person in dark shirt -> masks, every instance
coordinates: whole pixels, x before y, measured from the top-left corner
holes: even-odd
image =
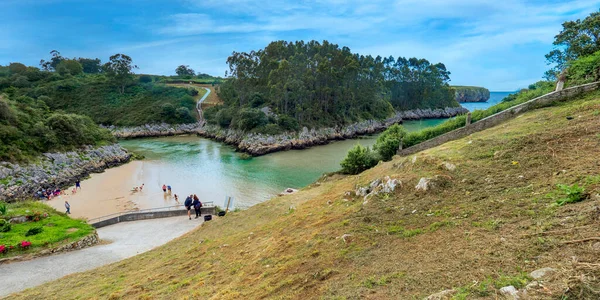
[[[194,207],[196,215],[196,220],[201,214],[201,209],[202,205],[197,196],[197,195],[194,194],[193,197],[193,203],[192,203]]]
[[[193,195],[191,195],[187,197],[184,203],[185,208],[186,207],[189,220],[191,220],[191,209],[193,201],[192,196]]]

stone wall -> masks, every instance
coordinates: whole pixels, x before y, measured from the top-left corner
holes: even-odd
[[[93,246],[99,243],[100,239],[96,231],[92,232],[94,233],[88,235],[77,241],[60,246],[55,248],[47,249],[43,250],[39,252],[24,256],[15,256],[7,258],[0,259],[0,264],[19,261],[32,259],[35,258],[55,254],[81,249]]]
[[[557,101],[563,101],[600,88],[600,81],[588,84],[569,88],[558,91],[552,92],[513,107],[488,117],[466,126],[449,132],[418,144],[398,151],[398,155],[404,156],[412,154],[431,148],[435,147],[450,141],[462,138],[474,133],[493,127],[522,113],[535,109],[548,106]]]
[[[179,216],[187,216],[187,210],[183,209],[176,210],[163,211],[147,212],[141,212],[137,213],[133,212],[117,216],[104,220],[92,223],[91,224],[93,227],[98,228],[116,224],[121,222],[125,222],[142,220],[151,219],[172,217]],[[208,214],[212,215],[216,214],[216,209],[213,205],[212,207],[201,207],[201,214],[205,215]],[[196,214],[192,208],[192,215]]]

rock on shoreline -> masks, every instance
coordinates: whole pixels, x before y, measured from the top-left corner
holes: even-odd
[[[205,126],[197,131],[198,136],[209,138],[232,145],[239,151],[245,152],[251,155],[256,156],[264,155],[269,153],[294,149],[303,149],[318,145],[323,145],[333,140],[341,140],[354,138],[358,136],[380,132],[392,125],[398,123],[402,123],[403,120],[411,120],[427,118],[436,118],[451,117],[469,112],[464,107],[454,107],[456,108],[434,109],[420,109],[409,111],[398,112],[395,116],[382,121],[372,120],[356,123],[343,127],[315,129],[309,129],[305,127],[299,132],[289,132],[277,135],[268,135],[253,133],[245,133],[237,130],[227,129],[223,129],[216,126]]]
[[[380,132],[392,125],[407,120],[413,120],[431,118],[447,118],[466,113],[469,111],[462,107],[449,107],[442,109],[419,109],[397,112],[394,116],[384,120],[371,120],[359,122],[342,127],[314,129],[303,128],[300,132],[288,132],[276,135],[269,135],[245,132],[233,129],[225,129],[212,125],[204,125],[200,123],[170,125],[164,124],[147,125],[132,127],[117,127],[111,126],[106,128],[112,131],[116,138],[128,138],[151,137],[169,136],[185,134],[195,134],[234,146],[238,150],[254,156],[259,156],[274,152],[295,149],[303,149],[313,146],[326,144],[333,140],[341,140],[354,138],[358,136]]]
[[[486,102],[490,97],[490,91],[487,89],[482,87],[462,86],[455,86],[451,88],[455,90],[455,98],[459,103],[470,102]]]
[[[33,194],[43,188],[63,188],[74,184],[76,180],[87,176],[91,173],[96,173],[101,172],[108,168],[128,162],[132,155],[123,148],[117,144],[98,147],[91,147],[78,151],[74,151],[62,153],[44,153],[36,162],[25,165],[15,164],[7,162],[0,162],[0,200],[8,201],[13,200],[28,199],[35,195]]]

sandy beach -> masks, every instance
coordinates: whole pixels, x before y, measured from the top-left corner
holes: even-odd
[[[46,203],[60,211],[65,211],[64,203],[66,199],[71,204],[71,216],[75,218],[82,218],[91,219],[123,211],[168,206],[177,204],[172,195],[164,194],[156,182],[150,185],[146,183],[144,189],[140,192],[131,192],[132,187],[141,186],[144,182],[144,161],[134,161],[127,164],[114,168],[109,169],[102,173],[96,174],[92,174],[91,178],[81,181],[81,189],[78,189],[75,194],[71,194],[74,186],[68,188],[67,194],[54,198]],[[153,199],[157,201],[147,201]]]

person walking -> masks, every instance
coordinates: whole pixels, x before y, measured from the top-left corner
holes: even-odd
[[[193,197],[193,203],[192,203],[194,207],[196,215],[196,220],[201,214],[201,209],[202,205],[197,196],[197,195],[194,194]]]
[[[80,181],[78,178],[75,183],[76,185],[76,189],[81,189]]]
[[[167,188],[169,195],[172,191],[172,189],[170,185],[168,185]]]
[[[165,194],[167,192],[167,188],[165,184],[163,184],[162,189]]]
[[[191,207],[193,202],[192,197],[192,195],[191,195],[187,197],[184,203],[185,208],[186,207],[189,220],[191,220]]]
[[[69,205],[68,201],[65,201],[66,214],[70,214],[70,203]]]

